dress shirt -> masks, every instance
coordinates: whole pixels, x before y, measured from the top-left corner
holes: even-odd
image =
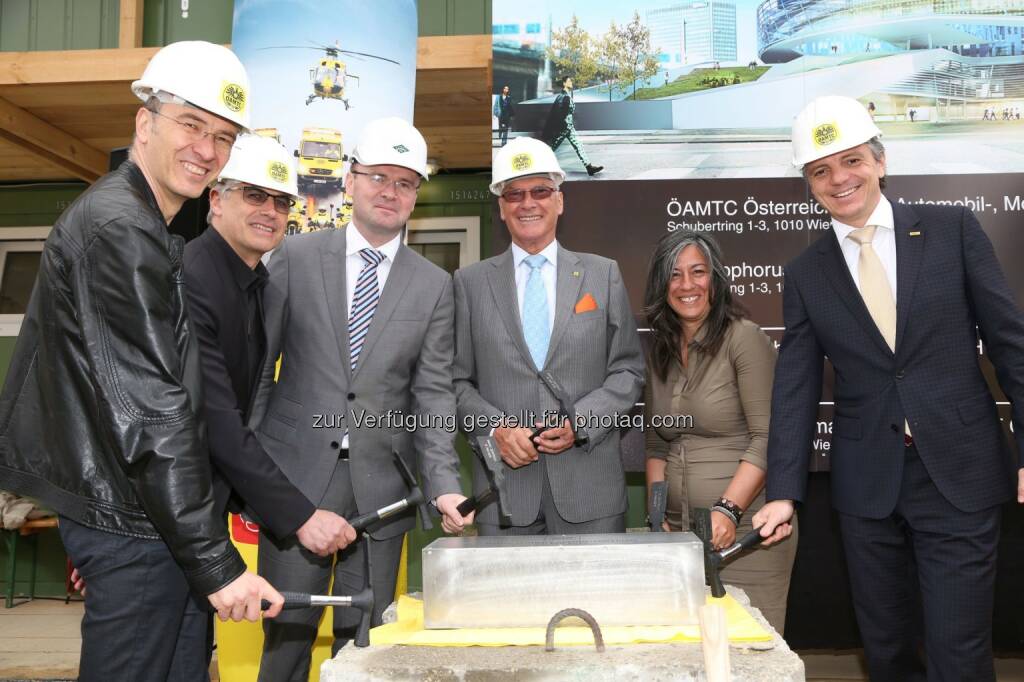
[[[350,313],[356,285],[358,277],[365,264],[359,253],[364,248],[375,249],[383,254],[384,258],[377,267],[377,274],[379,293],[383,292],[390,270],[401,244],[401,234],[397,235],[390,241],[379,247],[372,247],[355,226],[352,221],[346,229],[346,320]]]
[[[864,226],[875,225],[876,229],[871,243],[885,270],[893,295],[893,300],[897,302],[897,265],[894,220],[891,203],[883,195]],[[848,268],[855,284],[860,291],[859,274],[859,264],[860,244],[846,237],[856,228],[833,219],[832,224]]]

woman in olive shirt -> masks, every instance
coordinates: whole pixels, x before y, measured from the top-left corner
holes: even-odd
[[[725,548],[751,529],[750,516],[764,504],[765,455],[770,413],[771,391],[776,353],[771,341],[734,300],[718,246],[710,237],[689,231],[675,231],[660,239],[650,263],[644,307],[654,341],[648,360],[645,399],[646,482],[668,481],[667,528],[674,531],[690,529],[690,511],[696,507],[712,508],[713,547]],[[791,540],[772,547],[751,549],[729,563],[721,572],[723,582],[741,587],[777,631],[783,633],[790,576],[796,549],[796,526]]]

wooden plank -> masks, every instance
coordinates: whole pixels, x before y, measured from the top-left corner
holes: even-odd
[[[486,68],[492,57],[492,40],[490,35],[469,35],[465,36],[430,36],[418,38],[417,53],[417,70],[441,70],[471,68]]]
[[[159,48],[151,47],[140,48],[14,52],[0,53],[0,85],[31,84],[51,84],[109,82],[123,82],[126,87],[143,73],[146,64]]]
[[[0,57],[0,85],[78,83],[132,81],[140,76],[149,60],[159,48],[153,47],[121,48],[115,49],[5,52]],[[491,58],[491,36],[432,36],[419,38],[417,48],[417,68],[423,70],[443,70],[473,68],[488,68]],[[122,7],[125,2],[135,2],[139,0],[122,0]]]
[[[135,48],[142,47],[144,0],[120,0],[118,48]]]
[[[0,98],[0,136],[68,171],[74,176],[90,182],[95,181],[107,170],[107,155],[30,113]]]

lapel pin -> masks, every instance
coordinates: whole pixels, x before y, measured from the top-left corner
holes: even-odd
[[[911,231],[910,233],[909,231],[909,236],[913,237],[920,236],[922,232],[918,231]]]
[[[573,271],[572,275],[574,276],[572,277],[579,277],[580,274],[579,271]]]

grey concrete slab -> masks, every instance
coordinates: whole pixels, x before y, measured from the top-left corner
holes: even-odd
[[[393,645],[362,648],[346,647],[334,659],[325,661],[321,669],[320,682],[446,681],[487,682],[502,680],[541,682],[572,680],[595,682],[635,680],[647,682],[676,681],[703,682],[703,655],[700,643],[684,644],[641,644],[609,647],[602,654],[589,647],[573,647],[547,652],[541,647],[421,647]],[[730,662],[733,682],[794,682],[806,680],[803,662],[773,630],[757,609],[751,608],[745,593],[730,586],[729,591],[774,637],[770,644],[730,646]]]

